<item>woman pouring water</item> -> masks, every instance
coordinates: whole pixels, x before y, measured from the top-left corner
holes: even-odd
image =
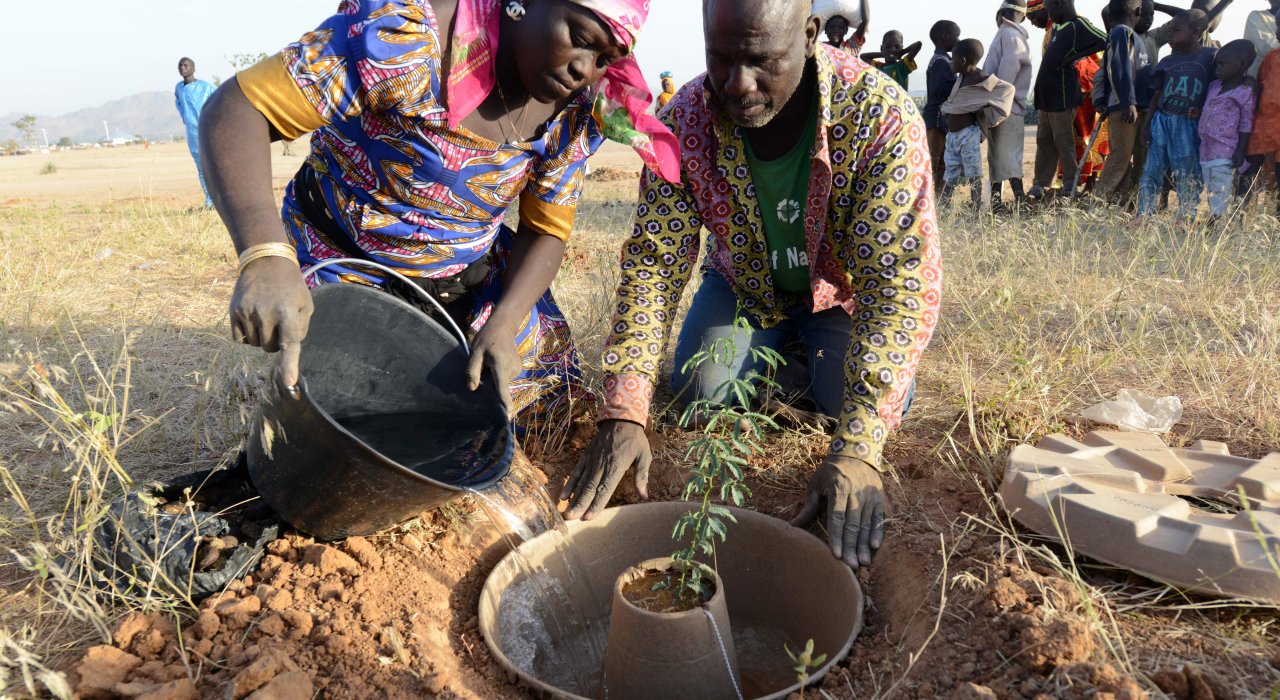
[[[631,145],[655,171],[673,180],[680,176],[675,138],[646,111],[651,97],[631,53],[648,12],[649,0],[347,0],[319,28],[223,85],[207,105],[202,121],[201,148],[212,197],[241,258],[230,314],[234,339],[281,355],[281,378],[287,387],[298,384],[300,347],[312,312],[309,286],[340,282],[395,288],[396,282],[374,268],[352,263],[332,264],[305,278],[302,273],[327,261],[352,258],[392,268],[444,302],[449,315],[474,333],[468,379],[474,391],[485,371],[501,386],[511,386],[508,408],[526,424],[547,418],[564,405],[579,382],[578,360],[564,319],[548,289],[562,262],[584,181],[586,160],[607,138]],[[277,214],[272,187],[270,142],[312,133],[310,156],[285,191],[283,209]],[[518,201],[521,224],[515,231],[503,224],[504,211]]]

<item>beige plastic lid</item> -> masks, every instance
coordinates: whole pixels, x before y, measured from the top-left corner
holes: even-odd
[[[1214,596],[1280,602],[1280,453],[1256,460],[1231,456],[1225,444],[1201,440],[1185,450],[1168,447],[1157,435],[1102,431],[1088,434],[1079,442],[1064,436],[1048,436],[1035,447],[1021,446],[1013,450],[1000,492],[1004,506],[1018,522],[1040,534],[1066,543],[1076,552],[1180,588]],[[1241,504],[1237,493],[1243,488],[1246,504]]]

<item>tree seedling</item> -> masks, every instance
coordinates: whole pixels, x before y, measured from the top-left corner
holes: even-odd
[[[811,675],[811,671],[821,667],[827,661],[827,654],[821,654],[814,658],[814,639],[809,639],[801,652],[793,652],[788,646],[783,645],[788,656],[795,665],[793,669],[796,673],[797,680],[801,687],[800,692],[801,700],[804,696],[804,688],[808,685]]]
[[[687,541],[687,546],[672,554],[673,566],[672,576],[656,585],[655,589],[674,587],[678,598],[707,599],[713,592],[706,576],[711,570],[696,557],[714,557],[716,537],[723,543],[727,535],[726,521],[737,522],[728,508],[711,501],[717,495],[720,501],[740,507],[751,494],[744,482],[744,470],[750,457],[764,452],[764,430],[779,428],[771,418],[752,409],[759,392],[778,386],[769,378],[753,370],[741,378],[734,377],[733,362],[738,355],[734,337],[752,331],[749,322],[739,311],[732,336],[713,341],[710,346],[692,357],[683,368],[686,377],[703,365],[712,364],[725,368],[729,377],[713,394],[718,400],[699,400],[689,403],[679,422],[682,428],[700,430],[685,454],[693,466],[681,497],[686,501],[700,501],[700,507],[677,519],[672,536],[675,541]],[[785,362],[780,354],[769,348],[752,348],[749,353],[753,365],[764,367],[771,376]]]

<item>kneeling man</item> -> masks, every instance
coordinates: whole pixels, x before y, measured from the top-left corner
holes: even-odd
[[[645,431],[661,358],[700,253],[704,226],[710,238],[699,287],[677,345],[674,388],[684,401],[712,398],[731,370],[746,378],[753,370],[750,348],[800,341],[807,347],[813,397],[820,410],[837,420],[828,455],[813,478],[797,524],[813,522],[825,498],[831,551],[852,567],[868,566],[883,538],[884,498],[880,473],[882,448],[908,403],[918,363],[939,318],[941,268],[925,123],[903,88],[867,63],[819,43],[819,20],[809,18],[809,3],[790,0],[703,0],[708,72],[682,88],[660,116],[675,132],[682,149],[682,184],[672,185],[645,171],[632,235],[624,244],[616,316],[605,353],[606,393],[598,433],[563,494],[573,500],[566,517],[593,517],[603,509],[626,471],[634,465],[637,490],[644,497],[651,454]],[[737,355],[729,369],[705,365],[684,376],[682,363],[715,340],[733,334]],[[734,319],[740,313],[750,321],[750,331],[734,331]]]

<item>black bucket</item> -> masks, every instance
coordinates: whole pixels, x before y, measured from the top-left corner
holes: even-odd
[[[488,380],[475,393],[466,386],[467,352],[461,341],[420,310],[387,293],[357,284],[330,284],[314,290],[315,310],[301,354],[299,387],[288,389],[275,380],[252,427],[247,452],[250,475],[262,498],[289,524],[324,541],[369,535],[438,507],[470,490],[488,488],[508,474],[516,443],[497,388]]]

